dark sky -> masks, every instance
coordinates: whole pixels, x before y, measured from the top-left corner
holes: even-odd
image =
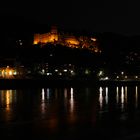
[[[63,28],[82,30],[92,31],[99,32],[115,32],[124,34],[129,35],[133,35],[140,34],[140,4],[134,0],[95,0],[87,1],[89,0],[79,1],[75,0],[71,1],[65,0],[65,2],[63,1],[54,1],[48,2],[48,0],[35,2],[33,3],[28,0],[30,2],[20,1],[18,2],[20,3],[14,2],[6,2],[1,3],[0,8],[1,27],[3,26],[7,26],[12,29],[12,24],[17,25],[18,29],[20,28],[24,28],[23,24],[24,25],[33,24],[32,28],[36,28],[37,25],[40,25],[45,24],[49,26],[53,25],[57,25]]]

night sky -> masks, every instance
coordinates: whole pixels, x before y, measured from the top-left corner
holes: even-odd
[[[50,26],[52,25],[56,25],[62,28],[70,29],[83,30],[89,31],[92,32],[114,32],[123,34],[128,35],[140,35],[140,7],[139,9],[140,4],[135,1],[131,0],[104,0],[80,1],[69,1],[65,0],[65,2],[60,1],[58,2],[54,1],[50,2],[46,1],[40,1],[32,3],[30,2],[20,1],[19,3],[15,2],[12,1],[7,3],[6,1],[2,3],[1,3],[0,7],[1,29],[5,29],[3,27],[10,29],[14,29],[17,30],[21,29],[22,30],[27,26],[31,27],[33,29],[42,25]]]

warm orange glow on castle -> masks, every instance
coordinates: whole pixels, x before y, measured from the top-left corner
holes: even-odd
[[[51,32],[43,34],[35,34],[34,37],[34,44],[39,44],[40,43],[44,44],[48,43],[52,43],[59,40],[58,39],[57,29],[53,28],[52,28]]]
[[[68,36],[70,37],[66,37],[65,41],[67,45],[79,45],[81,43],[73,36]]]
[[[33,43],[34,45],[41,44],[42,46],[48,43],[52,43],[53,45],[53,43],[58,44],[69,47],[74,48],[83,48],[88,49],[94,52],[101,52],[99,48],[98,47],[97,39],[94,37],[90,37],[92,38],[84,36],[77,37],[72,35],[68,35],[59,33],[58,32],[56,27],[53,27],[50,32],[42,34],[34,34],[34,41]]]

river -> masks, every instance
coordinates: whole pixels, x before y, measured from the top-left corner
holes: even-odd
[[[27,138],[55,140],[58,139],[64,140],[88,138],[89,139],[123,139],[140,138],[140,85],[131,85],[99,86],[95,86],[91,87],[69,87],[51,88],[47,87],[41,88],[31,87],[33,88],[10,89],[6,89],[0,90],[0,130],[1,138],[10,139],[8,138],[16,139]]]

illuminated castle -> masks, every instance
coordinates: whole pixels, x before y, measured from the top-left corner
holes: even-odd
[[[39,44],[39,43],[43,44],[50,43],[57,41],[58,41],[58,36],[57,29],[53,27],[51,31],[51,32],[43,34],[35,34],[34,37],[34,44]]]
[[[83,48],[90,50],[94,52],[101,52],[98,46],[97,39],[93,37],[79,36],[81,37],[72,36],[74,35],[64,34],[58,33],[57,29],[56,27],[52,27],[51,31],[47,33],[41,34],[34,34],[34,41],[33,43],[34,45],[41,44],[42,46],[48,44],[46,43],[58,44],[69,47],[74,48],[81,48],[85,49]]]

